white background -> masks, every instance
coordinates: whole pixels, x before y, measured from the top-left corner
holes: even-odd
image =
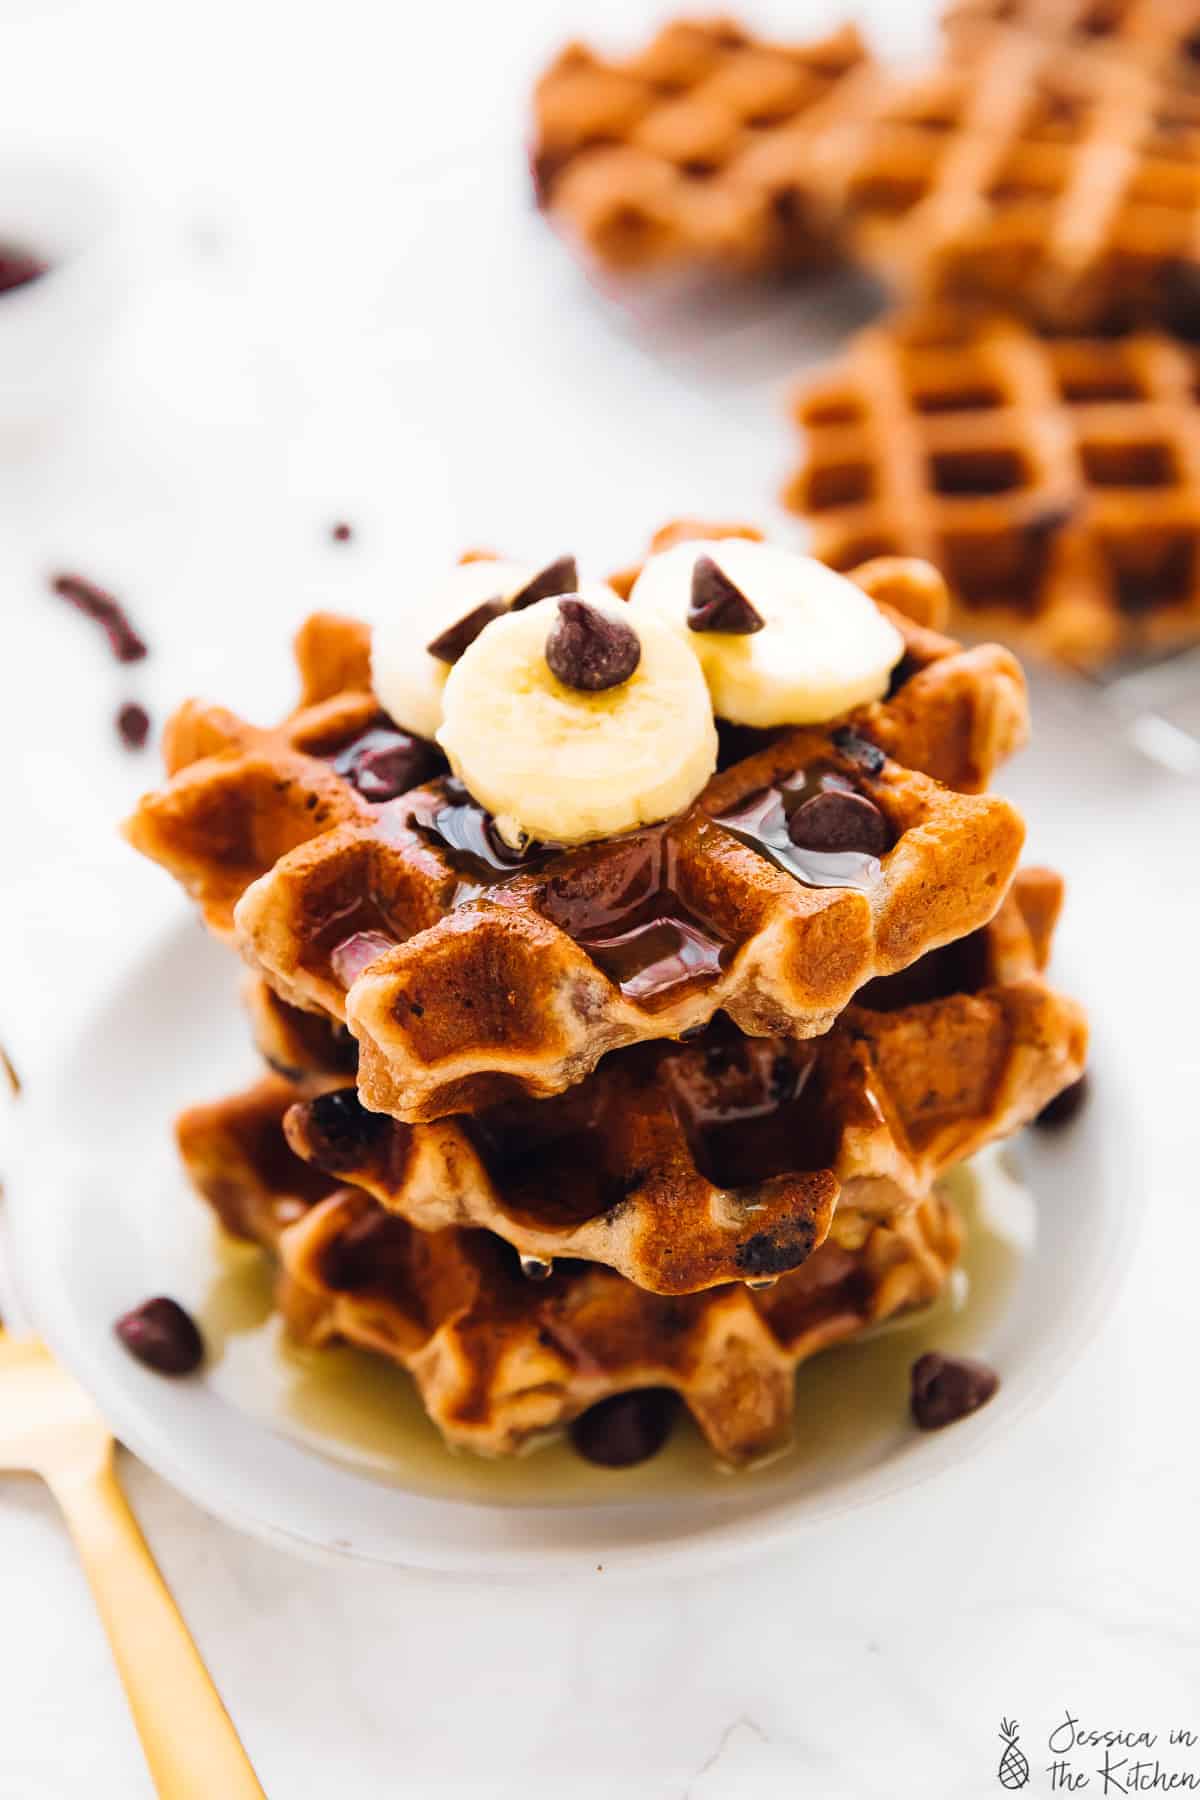
[[[6,0],[0,18],[4,142],[48,145],[114,184],[129,223],[120,326],[85,390],[73,385],[31,433],[6,424],[0,439],[0,729],[4,740],[0,1034],[32,1084],[53,1080],[53,1055],[162,880],[120,846],[112,829],[153,769],[116,746],[110,720],[119,699],[143,697],[157,715],[194,690],[267,718],[287,700],[286,634],[316,604],[379,615],[392,595],[472,542],[547,557],[574,548],[600,568],[626,560],[661,520],[683,510],[769,521],[790,451],[780,386],[862,296],[689,320],[682,344],[591,292],[529,208],[520,151],[524,96],[539,59],[573,28],[635,33],[651,10],[615,0],[272,7],[221,0],[186,10],[143,1]],[[1197,789],[1132,757],[1085,696],[1038,688],[1039,744],[1005,779],[1030,814],[1032,850],[1072,878],[1064,944],[1101,1022],[1123,1048],[1146,1147],[1144,1177],[1127,1202],[1146,1218],[1141,1250],[1114,1317],[1050,1405],[966,1470],[717,1578],[622,1588],[602,1576],[544,1591],[309,1566],[235,1537],[126,1460],[132,1500],[273,1800],[404,1795],[869,1798],[995,1794],[1001,1714],[1016,1715],[1042,1793],[1046,1735],[1067,1708],[1096,1726],[1200,1727],[1194,1306],[1200,1235],[1195,1173]],[[30,1480],[0,1486],[0,1796],[135,1797],[150,1792],[102,1637],[48,1497]],[[154,651],[145,666],[118,671],[92,629],[47,593],[45,571],[68,564],[126,596]],[[778,5],[757,15],[800,34],[814,14]],[[353,546],[332,546],[327,527],[343,515],[357,527]]]

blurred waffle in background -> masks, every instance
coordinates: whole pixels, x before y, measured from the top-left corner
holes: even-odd
[[[917,309],[859,333],[835,365],[809,378],[796,394],[792,413],[803,433],[803,460],[784,492],[785,504],[808,519],[815,555],[841,569],[867,556],[901,554],[924,557],[943,570],[958,601],[958,622],[965,630],[986,631],[1024,650],[1090,669],[1122,653],[1167,651],[1200,635],[1200,411],[1196,404],[1200,349],[1151,330],[1118,339],[1044,336],[1015,319],[944,308]]]
[[[729,19],[669,23],[644,49],[621,60],[605,59],[581,42],[566,46],[539,80],[534,95],[535,134],[530,157],[537,195],[552,220],[595,262],[613,270],[638,271],[692,264],[729,272],[810,271],[827,267],[837,256],[833,223],[822,188],[810,177],[810,144],[836,99],[868,58],[854,26],[799,46],[768,43]]]
[[[957,0],[923,66],[897,67],[870,56],[851,27],[800,49],[766,44],[732,21],[677,22],[619,63],[574,43],[554,61],[535,89],[532,158],[540,204],[591,265],[633,283],[668,265],[698,278],[808,276],[841,263],[881,277],[900,310],[853,337],[834,364],[805,377],[791,409],[804,437],[801,464],[783,493],[816,555],[843,570],[879,554],[926,557],[947,577],[961,633],[985,633],[1104,685],[1107,702],[1143,749],[1180,769],[1200,768],[1200,676],[1179,653],[1200,642],[1197,402],[1200,346],[1200,13],[1169,0]]]

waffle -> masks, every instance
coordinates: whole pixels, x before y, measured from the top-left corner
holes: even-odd
[[[179,1115],[175,1129],[181,1160],[194,1187],[211,1206],[225,1231],[234,1237],[274,1250],[284,1230],[337,1189],[338,1183],[292,1153],[283,1132],[283,1118],[298,1097],[295,1084],[272,1072],[239,1094],[189,1108]]]
[[[858,1250],[875,1224],[910,1213],[951,1165],[1026,1122],[1082,1072],[1087,1033],[1081,1012],[1038,980],[1061,899],[1061,882],[1049,870],[1022,871],[992,924],[870,988],[825,1037],[805,1043],[743,1036],[721,1019],[684,1044],[653,1044],[617,1052],[566,1095],[423,1125],[405,1125],[362,1109],[352,1088],[295,1106],[285,1124],[294,1151],[425,1231],[484,1226],[509,1243],[538,1274],[562,1256],[606,1264],[649,1291],[677,1295],[736,1280],[766,1281],[800,1265],[827,1235],[844,1248]]]
[[[732,21],[670,23],[639,53],[622,61],[605,60],[581,43],[567,46],[536,84],[531,162],[537,198],[555,222],[599,265],[622,273],[688,265],[737,273],[820,269],[836,259],[836,237],[830,212],[809,176],[810,139],[849,76],[866,61],[863,44],[852,26],[805,46],[783,46],[755,39]]]
[[[370,692],[366,628],[321,614],[300,635],[301,706],[274,732],[248,726],[223,711],[186,705],[167,732],[169,786],[145,798],[126,829],[132,841],[182,879],[217,932],[230,936],[237,897],[241,948],[287,1001],[349,1021],[360,1044],[360,1078],[367,1103],[416,1121],[513,1097],[557,1092],[585,1074],[609,1048],[685,1032],[725,1008],[745,1030],[810,1035],[824,1031],[860,984],[982,924],[998,905],[1020,849],[1021,823],[1003,800],[952,793],[918,771],[921,761],[973,788],[1025,730],[1023,683],[1010,655],[993,647],[967,653],[892,605],[911,591],[917,612],[932,611],[930,573],[893,563],[862,575],[906,637],[893,700],[848,715],[845,725],[780,734],[739,750],[690,811],[666,825],[570,853],[540,852],[523,867],[501,860],[484,818],[461,788],[438,779],[383,807],[369,802],[334,767],[362,733],[387,724]],[[817,763],[875,797],[898,840],[879,865],[805,867],[807,875],[839,886],[805,885],[713,821],[777,778]],[[600,913],[608,942],[584,947]],[[448,847],[465,835],[484,857]],[[625,912],[629,930],[613,932],[613,912]]]
[[[1171,83],[1194,86],[1200,79],[1200,16],[1193,0],[958,0],[948,11],[945,23],[951,42],[965,29],[975,29],[981,21],[1002,23],[1046,36],[1057,43],[1103,51],[1135,64]]]
[[[227,1229],[270,1247],[281,1263],[277,1302],[294,1339],[317,1347],[340,1339],[389,1357],[410,1370],[431,1419],[449,1443],[489,1455],[511,1454],[534,1444],[606,1397],[651,1386],[678,1392],[718,1457],[737,1466],[785,1446],[791,1431],[794,1367],[808,1356],[939,1295],[961,1251],[961,1230],[951,1206],[935,1194],[897,1224],[875,1226],[855,1252],[827,1243],[768,1291],[751,1293],[742,1284],[675,1299],[644,1293],[610,1269],[564,1261],[544,1283],[525,1279],[513,1251],[487,1232],[453,1229],[425,1234],[352,1188],[313,1189],[320,1178],[289,1151],[280,1129],[290,1084],[272,1075],[246,1094],[184,1113],[177,1128],[186,1168]]]
[[[987,27],[954,35],[955,54],[921,74],[872,74],[820,141],[823,177],[847,214],[854,252],[908,298],[998,303],[1053,329],[1118,331],[1149,322],[1195,337],[1200,329],[1200,96],[1158,81],[1132,62],[1019,31]]]
[[[168,869],[197,901],[208,926],[217,936],[232,936],[234,907],[247,886],[289,850],[362,810],[357,793],[332,765],[339,751],[385,721],[370,686],[370,629],[365,623],[322,612],[306,620],[293,642],[301,689],[298,706],[274,730],[253,726],[226,709],[188,700],[169,719],[162,740],[168,787],[146,796],[124,829],[130,843]]]
[[[454,848],[466,838],[483,842],[482,816],[458,783],[442,781],[411,793],[384,818],[373,816],[332,829],[284,858],[245,894],[236,914],[242,950],[287,1000],[347,1019],[360,1045],[359,1084],[368,1106],[414,1122],[522,1096],[541,1097],[573,1085],[610,1049],[692,1031],[723,1009],[748,1033],[812,1036],[827,1030],[858,987],[977,927],[995,911],[1015,865],[1022,834],[1017,814],[1000,798],[960,796],[895,763],[852,733],[837,729],[788,732],[717,775],[696,804],[671,823],[571,852],[545,852],[527,870]],[[879,862],[841,859],[832,886],[807,885],[720,821],[777,781],[818,767],[839,773],[881,806],[897,841]],[[347,988],[343,964],[362,947],[367,964]],[[803,876],[824,874],[808,861]]]
[[[357,1043],[344,1024],[324,1014],[291,1006],[260,978],[248,972],[243,984],[242,993],[256,1047],[272,1071],[308,1098],[344,1088],[357,1074],[359,1056]]]
[[[250,883],[268,871],[283,853],[343,821],[371,816],[371,809],[332,765],[346,748],[373,729],[390,725],[370,688],[370,628],[361,621],[321,612],[307,619],[294,640],[301,689],[298,704],[277,728],[258,728],[223,708],[188,700],[169,720],[162,739],[168,786],[146,795],[124,829],[131,844],[171,872],[196,900],[211,931],[224,938],[232,937],[234,907]],[[874,742],[912,767],[967,793],[985,789],[995,766],[1026,740],[1027,717],[1023,678],[1013,658],[996,645],[966,650],[934,629],[946,611],[939,582],[910,563],[892,562],[854,572],[904,637],[903,683],[885,706],[863,709],[855,720]],[[758,536],[751,528],[682,521],[658,533],[651,548],[661,549],[683,537],[732,534]],[[613,577],[626,593],[637,575],[636,566]],[[433,746],[425,747],[431,769],[441,763]]]
[[[1167,651],[1200,635],[1200,352],[1153,331],[1114,340],[1042,336],[1015,321],[946,307],[922,309],[861,332],[833,368],[802,386],[792,409],[805,437],[803,460],[782,498],[809,522],[815,555],[840,568],[882,551],[929,557],[947,575],[963,627],[996,634],[1024,650],[1088,669],[1123,654]]]

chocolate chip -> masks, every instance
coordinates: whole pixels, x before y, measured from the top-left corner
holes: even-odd
[[[836,789],[821,792],[806,801],[792,813],[788,821],[788,837],[797,847],[812,851],[835,853],[853,851],[877,857],[882,856],[890,846],[890,834],[887,823],[879,807],[865,796]]]
[[[927,1352],[916,1360],[911,1370],[911,1408],[913,1419],[920,1429],[929,1431],[943,1428],[979,1409],[993,1397],[999,1386],[998,1374],[986,1364],[975,1359],[947,1357],[937,1352]]]
[[[1200,27],[1192,31],[1182,39],[1179,46],[1180,54],[1190,62],[1200,62]]]
[[[116,720],[118,733],[122,741],[128,748],[136,750],[143,748],[148,738],[150,727],[150,718],[145,708],[136,702],[129,702],[120,707]]]
[[[84,578],[74,574],[63,573],[54,577],[51,584],[53,591],[73,605],[86,616],[98,622],[105,631],[114,654],[119,662],[131,662],[145,658],[148,648],[133,626],[120,603],[110,594]]]
[[[35,280],[47,272],[48,265],[33,255],[14,246],[0,244],[0,294],[13,290]]]
[[[716,632],[738,635],[750,635],[763,629],[765,621],[744,594],[711,557],[700,554],[693,567],[690,602],[687,620],[689,629],[696,632]]]
[[[1064,1089],[1041,1110],[1034,1122],[1039,1128],[1053,1130],[1061,1128],[1074,1120],[1090,1098],[1090,1084],[1088,1075],[1084,1074]]]
[[[570,1427],[570,1438],[576,1453],[592,1463],[611,1468],[630,1467],[650,1459],[662,1449],[668,1439],[678,1407],[677,1397],[671,1389],[647,1388],[613,1396],[593,1406],[573,1421]]]
[[[560,558],[542,568],[509,602],[509,611],[519,611],[544,599],[578,592],[579,580],[576,559],[569,555]]]
[[[432,640],[426,647],[428,654],[450,665],[454,665],[488,625],[507,611],[504,599],[498,597],[484,601]]]
[[[603,691],[619,685],[631,677],[641,661],[641,644],[633,627],[580,599],[570,598],[559,601],[559,616],[546,641],[545,658],[551,672],[566,686],[584,692]]]
[[[350,782],[365,799],[374,804],[381,804],[422,785],[444,766],[440,753],[430,741],[390,728],[373,728],[346,746],[333,761],[334,771]]]
[[[349,1087],[323,1095],[299,1108],[298,1120],[307,1159],[326,1172],[337,1173],[360,1168],[372,1149],[389,1131],[389,1120],[363,1107],[354,1088]]]
[[[839,750],[871,775],[879,775],[885,767],[886,757],[879,748],[862,737],[847,725],[832,732],[832,741]]]
[[[204,1358],[204,1343],[198,1327],[188,1312],[174,1300],[166,1297],[156,1297],[131,1310],[117,1321],[114,1328],[117,1337],[137,1360],[159,1373],[174,1376],[189,1374],[199,1367]]]
[[[815,1228],[810,1220],[798,1219],[790,1222],[787,1236],[777,1237],[766,1231],[754,1234],[739,1246],[735,1259],[739,1273],[748,1278],[776,1276],[796,1268],[806,1260],[814,1246]]]

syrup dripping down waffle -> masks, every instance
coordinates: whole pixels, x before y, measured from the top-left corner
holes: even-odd
[[[1082,1072],[1087,1030],[1080,1009],[1040,981],[1062,884],[1049,870],[1023,870],[990,926],[869,987],[826,1036],[802,1044],[778,1038],[747,1038],[720,1019],[685,1044],[654,1044],[614,1053],[576,1087],[553,1099],[502,1105],[473,1116],[412,1127],[364,1110],[351,1087],[295,1106],[285,1122],[291,1147],[330,1177],[361,1189],[420,1228],[487,1227],[543,1271],[561,1256],[601,1262],[655,1293],[684,1293],[738,1279],[766,1280],[801,1264],[827,1233],[844,1248],[858,1249],[875,1223],[896,1218],[927,1197],[937,1177],[973,1151],[1027,1122]]]
[[[846,725],[771,736],[720,773],[694,808],[667,825],[574,852],[544,851],[515,864],[460,786],[442,779],[380,804],[354,786],[355,745],[389,727],[370,691],[366,628],[320,614],[299,635],[302,705],[274,732],[248,726],[222,710],[186,705],[167,733],[169,785],[145,798],[127,828],[132,842],[183,880],[216,931],[229,936],[236,905],[241,948],[287,1001],[347,1018],[360,1042],[363,1091],[369,1103],[414,1120],[472,1108],[520,1092],[541,1096],[572,1084],[611,1047],[683,1032],[725,1007],[745,1029],[810,1035],[827,1028],[858,985],[984,923],[999,903],[1020,850],[1021,824],[1003,800],[960,796],[923,776],[921,763],[973,789],[1025,732],[1024,687],[1012,656],[992,646],[966,652],[902,610],[907,597],[920,619],[933,616],[938,590],[928,571],[897,562],[860,573],[906,640],[892,699],[847,715]],[[782,780],[789,791],[817,766],[875,798],[897,840],[881,863],[851,855],[788,869],[715,819],[733,815],[754,792]]]
[[[875,1225],[854,1252],[829,1242],[767,1292],[751,1293],[741,1284],[674,1299],[645,1293],[610,1269],[564,1260],[543,1283],[527,1280],[512,1249],[485,1231],[422,1232],[352,1188],[333,1187],[288,1150],[281,1119],[294,1094],[288,1082],[271,1075],[247,1093],[184,1113],[177,1126],[181,1152],[193,1181],[230,1231],[271,1248],[282,1266],[277,1301],[292,1336],[314,1347],[341,1340],[389,1357],[411,1372],[428,1414],[448,1442],[487,1455],[512,1454],[558,1430],[609,1396],[651,1387],[677,1391],[718,1457],[737,1466],[786,1445],[791,1430],[794,1369],[802,1359],[939,1295],[961,1251],[961,1230],[952,1208],[936,1194],[893,1225]]]

